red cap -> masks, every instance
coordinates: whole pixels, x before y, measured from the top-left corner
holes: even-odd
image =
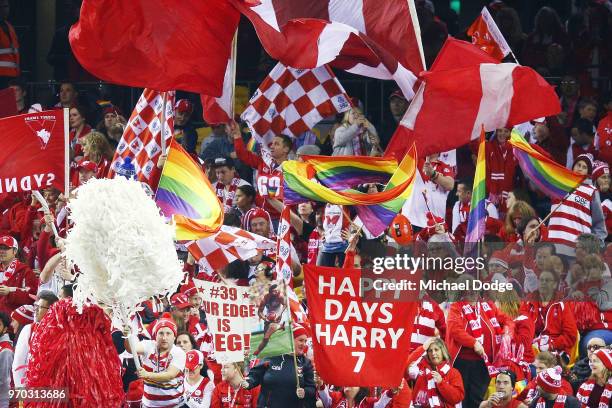
[[[562,387],[561,376],[562,369],[558,366],[541,371],[537,376],[536,384],[542,388],[543,390],[552,394],[557,394],[561,391]]]
[[[161,318],[154,323],[153,328],[151,333],[154,339],[155,337],[156,339],[158,331],[162,328],[169,328],[173,333],[176,338],[177,332],[177,327],[175,322],[171,318],[169,313],[164,313]]]
[[[171,298],[171,305],[176,308],[178,309],[182,309],[186,308],[191,307],[191,303],[190,305],[187,295],[183,293],[176,293],[178,294],[174,294]]]
[[[11,248],[18,249],[18,244],[17,240],[14,237],[6,235],[8,236],[2,236],[0,239],[0,246],[5,246]]]
[[[19,322],[21,326],[23,326],[32,323],[34,320],[34,315],[35,313],[33,305],[22,305],[13,311],[10,316],[12,320]]]
[[[97,164],[91,161],[87,160],[82,160],[78,165],[79,172],[81,170],[91,171],[97,174],[98,168]]]
[[[103,109],[103,114],[105,115],[111,113],[112,113],[116,115],[121,115],[121,112],[118,107],[117,107],[113,105],[109,105]]]
[[[401,91],[400,89],[394,91],[390,94],[389,99],[390,100],[395,97],[397,97],[406,101],[408,100],[406,98]]]
[[[593,354],[596,356],[601,360],[604,365],[608,370],[612,370],[612,350],[603,348],[598,350]]]
[[[185,366],[188,370],[192,371],[199,365],[203,364],[204,362],[204,356],[202,352],[198,350],[191,350],[186,353],[186,361]]]
[[[189,100],[185,99],[181,99],[176,102],[175,106],[175,110],[178,112],[193,112],[193,105]]]
[[[494,251],[489,260],[489,264],[496,264],[508,269],[509,267],[508,257],[501,251]]]
[[[596,160],[593,165],[592,179],[594,182],[600,177],[605,174],[610,174],[610,169],[608,163],[602,161]]]
[[[256,218],[263,218],[267,220],[272,229],[272,224],[270,215],[267,211],[263,209],[258,207],[254,207],[247,211],[243,217],[243,223],[242,228],[250,232],[251,230],[250,222]]]

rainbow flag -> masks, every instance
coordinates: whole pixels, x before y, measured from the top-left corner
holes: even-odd
[[[176,237],[177,241],[190,240],[195,240],[207,237],[217,232],[223,223],[223,209],[209,181],[198,164],[193,159],[173,138],[169,147],[167,160],[162,172],[155,198],[156,203],[166,217],[171,218],[176,228]]]
[[[416,149],[414,144],[398,167],[393,159],[350,156],[352,157],[329,157],[319,156],[307,158],[307,162],[287,161],[283,163],[284,185],[284,198],[286,206],[307,200],[311,200],[341,205],[354,205],[360,218],[371,233],[377,235],[383,232],[411,194],[416,167]],[[386,182],[386,187],[382,192],[371,194],[363,193],[354,189],[359,183]]]
[[[485,150],[485,132],[483,126],[481,132],[474,180],[470,206],[470,212],[468,216],[468,222],[465,242],[469,244],[477,243],[485,234],[486,208],[486,167],[485,163],[486,159]]]
[[[251,136],[246,146],[247,150],[251,152],[256,153],[258,152],[259,145],[257,142],[255,137],[253,136]]]
[[[518,132],[512,131],[510,140],[514,153],[525,176],[531,181],[546,195],[554,199],[563,199],[566,195],[570,193],[584,181],[585,177],[575,173],[551,159],[528,143]]]

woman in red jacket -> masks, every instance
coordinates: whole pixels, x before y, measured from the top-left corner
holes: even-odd
[[[540,272],[539,279],[539,290],[533,293],[530,300],[524,303],[521,308],[521,314],[527,315],[531,320],[535,322],[535,337],[533,343],[539,351],[564,352],[569,354],[576,341],[578,332],[572,309],[563,302],[558,300],[558,296],[557,289],[559,285],[559,278],[555,271],[547,269]]]
[[[439,337],[430,337],[423,345],[418,347],[409,355],[407,363],[407,372],[418,371],[412,393],[413,397],[411,407],[431,408],[438,407],[460,407],[465,395],[463,382],[460,372],[451,366],[449,353],[444,342]]]
[[[492,364],[498,353],[505,327],[510,319],[496,308],[492,302],[479,302],[479,292],[469,290],[463,291],[463,300],[452,304],[450,308],[447,320],[447,341],[453,365],[461,374],[465,391],[464,407],[477,407],[482,402],[489,383]],[[461,279],[471,285],[474,278],[464,274]]]

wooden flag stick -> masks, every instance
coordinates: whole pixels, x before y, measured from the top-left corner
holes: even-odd
[[[162,106],[161,124],[160,135],[160,141],[162,155],[167,153],[167,149],[165,139],[166,117],[167,96],[167,92],[162,92],[163,101]]]
[[[36,190],[33,190],[32,193],[36,199],[40,203],[42,208],[43,208],[45,215],[50,214],[51,214],[50,208],[47,202],[40,192]],[[58,238],[59,236],[57,228],[55,224],[55,222],[51,223],[51,227],[55,237]]]
[[[236,78],[237,52],[238,29],[237,27],[232,43],[231,60],[230,62],[231,64],[230,70],[231,69],[231,84],[230,107],[230,120],[234,121],[235,111],[235,100]]]

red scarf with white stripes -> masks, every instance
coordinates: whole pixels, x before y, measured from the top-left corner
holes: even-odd
[[[433,309],[433,304],[427,300],[423,300],[419,305],[417,314],[414,321],[413,327],[413,331],[411,335],[411,349],[413,350],[424,343],[422,340],[421,336],[432,337],[435,335],[435,317]]]
[[[436,384],[433,378],[432,371],[429,367],[425,367],[425,372],[427,383],[427,396],[430,408],[443,407],[444,403],[442,402],[437,389]],[[444,379],[451,368],[449,364],[446,362],[437,367],[437,371]]]
[[[240,182],[239,178],[234,177],[230,183],[229,190],[225,194],[225,186],[222,182],[217,182],[215,186],[216,193],[219,198],[226,207],[230,208],[233,206],[233,202],[237,188]]]
[[[564,395],[557,395],[557,397],[553,406],[553,408],[562,408],[565,406],[565,402],[568,396]],[[544,397],[540,397],[537,403],[535,408],[546,408],[546,401]]]
[[[16,269],[17,263],[17,259],[14,259],[7,267],[7,268],[2,271],[3,273],[3,278],[1,283],[3,284],[9,280],[10,280]]]
[[[577,399],[584,405],[588,403],[590,395],[595,385],[595,379],[590,379],[581,385],[576,395]],[[597,406],[599,408],[609,408],[612,397],[612,378],[610,378],[606,384]]]
[[[469,303],[465,302],[461,307],[462,313],[462,317],[467,320],[467,332],[473,337],[482,345],[484,345],[484,335],[481,323],[481,318],[476,313]],[[488,303],[484,302],[478,304],[480,308],[490,322],[495,332],[495,335],[493,340],[495,344],[500,344],[503,333],[503,331],[492,309]],[[488,358],[485,353],[484,360],[491,377],[496,375],[497,371],[493,365],[488,360]]]

